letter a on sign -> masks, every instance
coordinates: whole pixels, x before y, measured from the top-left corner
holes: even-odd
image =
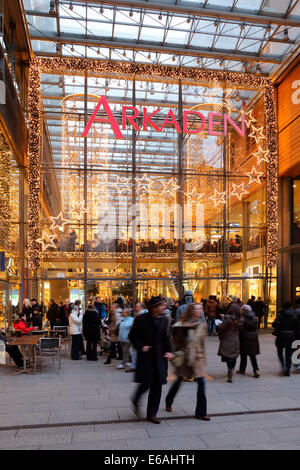
[[[83,132],[82,137],[86,137],[94,121],[95,122],[106,122],[110,123],[113,131],[115,135],[116,139],[122,139],[124,138],[116,121],[114,117],[110,107],[105,97],[106,96],[101,96],[101,97],[88,123]],[[96,118],[97,115],[99,111],[101,105],[103,105],[104,110],[107,116],[107,118]]]

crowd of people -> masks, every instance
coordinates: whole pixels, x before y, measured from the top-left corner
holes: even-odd
[[[207,415],[207,403],[205,391],[205,372],[206,356],[205,345],[207,333],[218,335],[219,343],[218,355],[227,366],[227,382],[232,383],[237,361],[240,356],[238,374],[245,375],[248,357],[252,366],[254,379],[261,377],[257,357],[260,353],[258,330],[267,307],[259,296],[257,300],[253,295],[244,306],[239,299],[233,296],[228,299],[219,300],[213,294],[199,303],[194,302],[192,291],[187,291],[180,303],[161,295],[152,297],[147,303],[137,302],[133,309],[120,297],[108,307],[100,297],[91,298],[86,309],[82,308],[80,299],[72,303],[68,300],[58,305],[51,299],[47,312],[47,324],[52,329],[56,325],[68,325],[72,339],[71,360],[81,360],[84,355],[88,361],[96,361],[106,352],[105,366],[111,364],[114,359],[118,361],[117,368],[129,372],[135,372],[135,380],[138,385],[132,400],[135,413],[139,417],[140,410],[139,406],[141,396],[148,391],[147,419],[153,423],[159,423],[157,416],[161,398],[162,385],[167,383],[168,361],[172,362],[177,377],[167,394],[165,405],[167,411],[171,412],[174,400],[183,380],[197,382],[197,390],[195,416],[206,421],[210,419]],[[300,339],[300,299],[298,299],[294,310],[290,303],[285,303],[273,323],[275,342],[282,372],[286,376],[290,376],[292,364],[293,344],[295,340]],[[43,320],[42,306],[34,299],[25,299],[19,319],[14,322],[14,329],[28,335],[33,329],[39,329]],[[7,351],[20,368],[22,361],[22,356],[17,346],[7,346]],[[5,342],[5,332],[1,331],[2,338]]]
[[[234,253],[242,252],[243,238],[238,234],[226,241],[222,235],[216,240],[209,236],[201,241],[188,238],[183,238],[183,250],[186,252],[211,253],[221,253],[225,250]],[[111,239],[110,238],[104,239],[100,238],[96,233],[93,238],[87,241],[87,251],[92,252],[108,252],[121,253],[132,252],[133,248],[133,241],[131,237],[127,240]],[[148,240],[142,239],[136,241],[135,245],[137,253],[178,253],[178,240],[174,239],[167,239],[163,238],[159,240]],[[78,234],[74,228],[69,233],[61,235],[53,240],[56,248],[50,246],[49,251],[73,252],[78,251],[84,251],[84,246],[78,240]],[[252,250],[265,245],[266,240],[264,234],[258,234],[247,241],[247,250]]]

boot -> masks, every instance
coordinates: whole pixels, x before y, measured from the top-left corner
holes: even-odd
[[[111,359],[109,356],[106,361],[105,360],[104,365],[111,364]]]
[[[233,373],[233,371],[231,370],[229,370],[227,376],[227,381],[228,383],[232,383]]]

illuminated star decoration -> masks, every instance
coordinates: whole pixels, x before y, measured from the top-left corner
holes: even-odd
[[[214,189],[214,193],[213,196],[210,196],[209,199],[213,200],[215,206],[217,206],[221,204],[225,204],[226,202],[225,200],[226,192],[220,192],[216,189]]]
[[[80,219],[82,213],[86,213],[87,211],[87,207],[86,209],[85,204],[83,200],[82,202],[75,204],[77,203],[72,203],[71,205],[71,209],[73,214],[72,215],[74,214],[77,219]]]
[[[139,178],[138,178],[136,190],[137,192],[141,192],[144,191],[149,192],[149,185],[150,181],[148,176],[146,174]]]
[[[180,190],[180,186],[178,186],[176,179],[175,177],[171,178],[167,181],[163,181],[162,183],[163,187],[164,187],[162,192],[163,194],[167,194],[174,195],[179,188]]]
[[[259,144],[259,141],[265,139],[267,139],[266,138],[263,132],[264,127],[257,128],[254,126],[252,126],[252,133],[250,134],[249,135],[250,138],[254,138],[256,142],[256,144]]]
[[[61,212],[55,217],[50,217],[52,224],[50,228],[52,231],[56,229],[56,227],[59,231],[63,232],[64,228],[64,225],[68,224],[70,222],[69,220],[64,218],[62,212]]]
[[[188,192],[184,192],[184,194],[187,198],[188,203],[189,201],[196,202],[198,200],[199,200],[203,199],[204,195],[205,194],[197,193],[196,187],[192,187],[194,188],[192,190]]]
[[[241,113],[245,118],[245,122],[248,128],[253,127],[254,127],[253,124],[258,121],[253,117],[252,112],[253,112],[251,108],[248,112],[243,109],[242,108]]]
[[[245,174],[249,177],[249,183],[247,184],[253,184],[251,183],[258,182],[256,183],[261,184],[260,178],[263,174],[263,172],[258,172],[254,166],[253,165],[251,172]]]
[[[259,166],[262,161],[268,162],[269,154],[269,150],[262,150],[264,149],[260,146],[259,145],[257,152],[252,155],[257,159],[257,166]]]
[[[37,239],[36,238],[36,242],[42,245],[42,251],[48,250],[47,249],[48,247],[52,247],[56,249],[57,249],[57,247],[53,241],[56,238],[55,235],[50,235],[46,233],[43,229],[42,233],[42,237]]]
[[[129,177],[121,177],[117,176],[116,178],[116,182],[112,185],[115,186],[118,193],[121,194],[131,191],[131,178]]]
[[[249,191],[246,190],[244,186],[245,186],[245,183],[242,183],[239,185],[233,183],[232,185],[233,189],[230,194],[232,196],[230,197],[236,196],[241,202],[243,195],[249,194]]]

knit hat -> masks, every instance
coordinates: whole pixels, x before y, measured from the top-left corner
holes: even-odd
[[[150,299],[149,303],[149,307],[152,308],[157,307],[157,306],[162,304],[165,303],[165,300],[158,296],[154,296]]]

